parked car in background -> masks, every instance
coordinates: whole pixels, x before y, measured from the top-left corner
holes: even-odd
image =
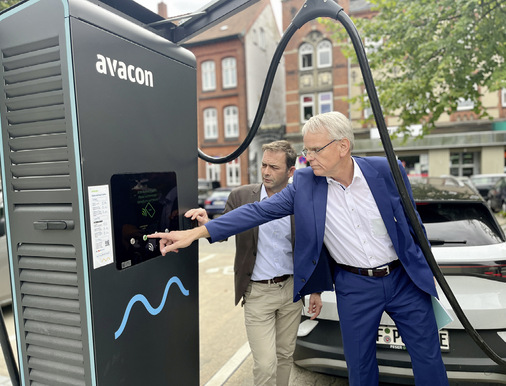
[[[205,200],[204,207],[207,213],[209,218],[213,218],[216,216],[223,214],[228,197],[233,188],[229,188],[225,187],[226,188],[218,188],[213,191],[209,197]]]
[[[434,256],[466,316],[487,344],[501,357],[506,358],[506,241],[504,233],[482,197],[468,187],[449,184],[432,178],[413,180],[412,189],[418,211],[425,226]],[[335,293],[324,292],[322,296],[323,308],[318,318],[314,321],[303,315],[293,359],[297,365],[313,371],[342,376],[347,375],[336,304]],[[487,356],[466,333],[438,285],[438,294],[443,305],[455,320],[439,331],[443,358],[450,381],[472,384],[506,384],[506,372]],[[384,313],[377,337],[377,354],[381,382],[411,384],[413,380],[410,357],[391,318]]]
[[[493,212],[497,212],[502,211],[506,212],[506,177],[501,177],[496,183],[488,192],[486,199],[488,205]]]
[[[207,198],[212,192],[212,191],[217,188],[221,186],[220,185],[219,181],[214,181],[203,179],[198,179],[198,205],[203,208],[204,207],[204,203]]]
[[[506,177],[506,174],[496,173],[498,174],[477,174],[470,177],[474,185],[478,190],[482,197],[485,199],[487,198],[488,192],[495,184],[500,178]]]

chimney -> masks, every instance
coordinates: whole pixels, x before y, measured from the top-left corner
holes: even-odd
[[[167,6],[162,0],[159,4],[158,2],[158,14],[164,18],[166,19],[168,17],[167,10]]]

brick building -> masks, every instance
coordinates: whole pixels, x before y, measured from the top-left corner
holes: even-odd
[[[280,35],[271,5],[269,0],[260,0],[259,2],[184,43],[184,47],[193,52],[197,60],[198,135],[199,145],[203,152],[211,156],[225,156],[233,152],[243,141],[252,125],[271,58],[280,39]],[[248,149],[237,159],[226,164],[213,164],[199,160],[199,178],[220,181],[221,186],[236,186],[258,181],[261,158],[261,145],[272,140],[281,139],[285,134],[284,69],[282,65],[278,70],[272,89],[270,98],[257,136]]]
[[[308,117],[326,111],[335,110],[345,113],[352,121],[356,136],[355,155],[384,155],[383,148],[374,124],[362,124],[363,118],[371,114],[370,109],[362,110],[359,106],[348,103],[349,98],[362,93],[363,89],[361,72],[358,65],[353,65],[342,55],[339,45],[331,40],[330,35],[318,21],[314,20],[302,26],[292,38],[285,52],[286,84],[286,137],[300,152],[302,145],[301,128]],[[506,89],[495,93],[485,92],[481,101],[494,120],[479,120],[472,111],[473,106],[466,101],[461,101],[458,111],[450,116],[443,116],[437,123],[437,128],[430,134],[421,139],[409,139],[405,144],[400,140],[393,141],[395,151],[399,158],[405,161],[409,172],[413,174],[427,174],[435,176],[450,174],[458,176],[486,173],[502,173],[505,165],[506,127]],[[349,16],[366,17],[373,15],[366,0],[339,0],[338,2]],[[305,0],[282,0],[283,27],[285,31]],[[394,128],[399,124],[395,117],[385,117],[388,128]],[[300,159],[300,167],[305,166],[304,160]]]

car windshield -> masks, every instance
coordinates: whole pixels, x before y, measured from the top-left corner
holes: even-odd
[[[459,203],[417,203],[417,209],[426,229],[428,238],[433,247],[477,246],[495,244],[503,242],[502,236],[497,228],[492,216],[485,205],[469,203],[465,204]]]

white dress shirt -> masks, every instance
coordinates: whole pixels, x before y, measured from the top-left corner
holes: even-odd
[[[328,188],[324,242],[332,258],[338,263],[361,268],[375,268],[386,264],[398,258],[373,196],[366,180],[357,163],[353,158],[354,172],[351,184],[347,187],[327,176]]]
[[[256,258],[251,280],[263,280],[270,279],[287,274],[293,274],[293,256],[291,238],[291,228],[290,215],[282,218],[268,222],[259,226]],[[260,201],[268,197],[265,187],[262,185]]]

